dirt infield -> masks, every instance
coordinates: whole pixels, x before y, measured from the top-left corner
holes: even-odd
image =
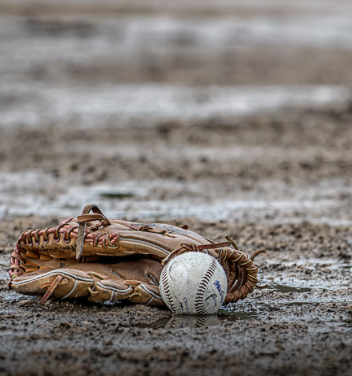
[[[268,255],[258,260],[262,282],[268,283],[268,288],[255,292],[246,300],[220,312],[217,318],[198,318],[172,317],[167,310],[138,306],[111,306],[93,305],[82,302],[61,302],[49,301],[44,307],[40,306],[37,298],[23,297],[6,289],[6,274],[11,244],[21,228],[43,226],[54,222],[52,218],[8,218],[1,223],[1,319],[0,328],[1,332],[0,369],[3,374],[23,375],[72,374],[98,374],[107,375],[122,372],[127,375],[144,374],[222,374],[227,375],[238,374],[255,375],[259,373],[274,374],[297,374],[326,375],[349,374],[351,359],[351,318],[352,314],[350,276],[352,266],[350,260],[350,226],[315,225],[310,223],[273,225],[214,223],[205,223],[198,220],[188,221],[194,229],[216,238],[225,233],[238,234],[238,240],[246,249],[265,244],[268,249]]]
[[[143,206],[147,200],[159,200],[167,205],[179,199],[189,204],[207,201],[228,218],[213,221],[181,217],[171,223],[188,223],[192,229],[216,240],[221,240],[226,233],[232,235],[243,249],[250,252],[263,246],[267,247],[267,256],[258,258],[261,283],[268,283],[268,288],[255,292],[246,300],[228,308],[217,319],[171,318],[169,311],[135,306],[96,306],[81,302],[50,302],[40,308],[37,298],[23,297],[7,290],[7,271],[10,253],[17,237],[24,229],[56,225],[62,216],[19,216],[5,215],[1,221],[1,331],[0,370],[5,374],[114,374],[118,371],[127,374],[239,374],[299,374],[324,375],[349,374],[351,361],[351,233],[350,154],[351,134],[345,123],[348,113],[309,113],[315,121],[307,129],[299,124],[303,115],[297,114],[288,120],[252,120],[235,127],[173,126],[164,124],[146,132],[138,139],[136,130],[127,130],[112,142],[99,132],[81,135],[78,140],[72,135],[63,134],[51,139],[51,148],[41,151],[37,146],[49,137],[45,132],[21,134],[9,131],[14,136],[9,145],[3,144],[3,166],[16,170],[26,169],[39,162],[60,184],[88,184],[87,188],[102,179],[106,181],[135,179],[136,183],[155,178],[162,182],[150,197],[106,194],[100,201],[105,205],[122,206],[136,199]],[[227,209],[220,200],[221,195],[230,201],[234,197],[252,202],[265,197],[268,201],[268,207]],[[101,157],[98,151],[106,152],[111,142],[118,149],[119,143],[134,152],[127,157]],[[195,143],[217,151],[211,157],[198,155],[192,147]],[[87,155],[91,138],[106,147]],[[210,191],[183,189],[200,180]],[[236,151],[236,143],[243,152],[240,156],[222,153],[229,146]],[[264,149],[263,158],[258,159],[248,152],[254,148]],[[55,201],[55,190],[42,191],[42,187],[29,187],[45,195],[50,194]],[[175,177],[182,185],[168,188],[166,182]],[[172,158],[173,150],[180,148],[180,158]],[[74,207],[67,209],[75,216],[79,209]],[[157,159],[159,146],[162,150],[163,159]],[[281,133],[287,140],[287,146],[282,145]],[[14,158],[14,149],[24,151]],[[273,208],[274,199],[282,203]]]

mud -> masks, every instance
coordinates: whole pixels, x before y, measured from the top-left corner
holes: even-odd
[[[257,290],[245,300],[220,310],[217,317],[172,317],[167,310],[139,306],[113,305],[92,305],[82,301],[64,302],[50,301],[43,307],[39,305],[37,298],[23,297],[6,289],[6,272],[10,251],[16,235],[24,228],[40,226],[56,222],[53,218],[18,217],[3,219],[1,225],[1,369],[4,374],[60,374],[64,373],[87,374],[115,374],[119,371],[129,375],[154,373],[161,374],[237,374],[256,375],[258,371],[270,374],[349,374],[352,324],[350,227],[308,224],[267,225],[248,223],[211,223],[194,220],[190,222],[193,229],[218,239],[224,233],[234,234],[245,250],[264,245],[269,249],[267,256],[259,260],[261,283],[268,283],[268,288]]]
[[[18,1],[0,3],[0,28],[5,36],[0,39],[0,132],[0,375],[151,375],[349,375],[352,363],[352,279],[352,134],[350,25],[352,10],[348,1],[296,2],[289,5],[273,1],[244,3],[234,2],[205,2],[201,8],[181,1],[169,6],[159,2],[102,2],[99,8],[91,1],[56,2]],[[56,225],[61,219],[78,214],[87,203],[97,203],[109,217],[141,221],[160,221],[178,225],[187,223],[191,229],[220,242],[227,233],[248,253],[265,246],[267,254],[256,259],[262,288],[243,301],[223,308],[213,317],[174,317],[168,310],[123,304],[95,305],[82,301],[49,301],[41,307],[37,297],[25,297],[7,289],[10,254],[19,235],[26,229]]]

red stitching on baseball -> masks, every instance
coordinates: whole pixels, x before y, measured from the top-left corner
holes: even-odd
[[[195,309],[197,314],[206,314],[208,313],[205,307],[204,302],[204,296],[206,288],[210,280],[214,274],[217,266],[215,259],[212,259],[211,263],[208,267],[204,273],[200,283],[197,291],[197,295],[195,301]]]
[[[167,275],[167,267],[164,267],[161,278],[162,278],[163,283],[164,287],[164,292],[167,302],[171,308],[174,312],[176,311],[176,307],[172,299],[172,296],[170,292],[170,288]]]

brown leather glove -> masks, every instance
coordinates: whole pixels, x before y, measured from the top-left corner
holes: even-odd
[[[42,305],[51,295],[60,299],[70,298],[87,297],[89,301],[96,302],[114,301],[126,299],[132,302],[158,306],[164,305],[159,292],[159,279],[164,264],[173,258],[185,252],[204,252],[216,258],[225,270],[228,281],[228,292],[225,300],[225,304],[243,299],[252,291],[257,283],[258,268],[253,264],[254,257],[265,250],[257,250],[251,257],[240,251],[235,243],[228,237],[226,242],[216,243],[188,230],[187,226],[179,227],[159,223],[144,224],[106,218],[96,205],[87,205],[80,217],[67,219],[55,227],[25,231],[19,238],[11,257],[10,278],[9,287],[22,294],[42,296]]]

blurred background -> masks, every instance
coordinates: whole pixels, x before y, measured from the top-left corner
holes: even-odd
[[[0,0],[0,216],[36,214],[42,215],[75,216],[88,203],[98,203],[109,217],[160,220],[190,217],[211,221],[314,222],[336,224],[351,224],[352,110],[350,89],[352,82],[352,2],[345,0],[299,0],[292,2],[275,0],[168,2],[163,1],[61,0]]]

